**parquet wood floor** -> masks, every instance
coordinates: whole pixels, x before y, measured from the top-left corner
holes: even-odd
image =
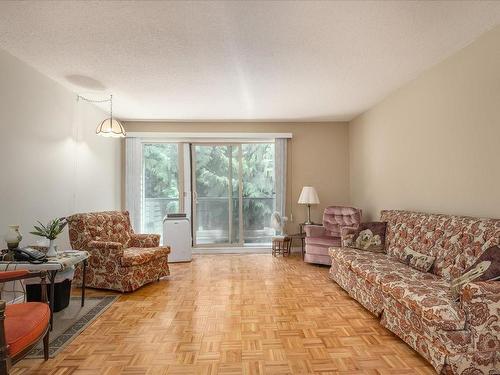
[[[328,278],[328,268],[303,263],[300,257],[278,258],[261,254],[257,255],[213,255],[195,256],[193,263],[172,264],[170,278],[148,285],[133,293],[123,295],[98,319],[55,358],[45,363],[41,360],[22,360],[13,369],[12,374],[76,374],[80,375],[109,374],[320,374],[434,374],[433,369],[416,353],[399,339],[381,326],[375,318]]]

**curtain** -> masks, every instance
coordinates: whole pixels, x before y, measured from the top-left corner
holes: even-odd
[[[276,182],[275,180],[276,190],[276,209],[282,216],[286,216],[286,195],[287,161],[287,138],[275,138],[275,174]]]
[[[129,211],[132,225],[135,232],[141,232],[141,202],[142,180],[142,147],[139,138],[125,138],[126,151],[125,188],[125,209]]]

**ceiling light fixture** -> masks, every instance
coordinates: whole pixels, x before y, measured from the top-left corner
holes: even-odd
[[[86,98],[80,95],[77,95],[77,100],[81,99],[87,102],[94,103],[99,103],[110,102],[110,117],[104,120],[97,126],[96,130],[96,134],[101,136],[108,137],[118,138],[127,136],[123,126],[119,120],[113,117],[113,102],[112,104],[113,95],[110,95],[109,99],[98,100],[94,100]]]

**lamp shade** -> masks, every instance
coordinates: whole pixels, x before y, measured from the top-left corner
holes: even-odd
[[[120,121],[116,119],[111,117],[106,119],[102,121],[96,129],[96,134],[107,137],[125,137],[125,131]]]
[[[308,186],[304,186],[299,197],[298,203],[301,204],[318,204],[320,203],[318,195],[314,187]]]

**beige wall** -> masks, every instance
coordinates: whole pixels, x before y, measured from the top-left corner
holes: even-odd
[[[126,131],[200,132],[289,132],[293,133],[293,139],[289,141],[288,150],[287,208],[291,205],[294,223],[288,230],[296,230],[297,224],[305,220],[306,211],[304,207],[296,204],[303,185],[311,185],[317,188],[321,203],[318,207],[312,208],[312,218],[316,221],[320,221],[324,207],[328,205],[341,204],[347,204],[349,200],[348,171],[348,132],[346,123],[193,123],[182,123],[166,122],[162,123],[148,122],[129,122],[125,124]]]
[[[351,202],[355,205],[363,208],[368,218],[377,218],[381,209],[406,209],[500,218],[500,27],[497,27],[461,51],[427,71],[415,80],[389,96],[385,100],[351,122],[349,128]]]
[[[24,238],[22,246],[33,244],[40,239],[29,234],[37,220],[45,221],[80,211],[115,209],[120,207],[120,191],[121,164],[120,141],[95,136],[96,125],[107,115],[94,106],[83,102],[77,103],[74,94],[11,55],[0,50],[0,177],[0,241],[4,247],[3,236],[9,224],[20,224]],[[61,248],[68,247],[67,230],[57,242]]]

